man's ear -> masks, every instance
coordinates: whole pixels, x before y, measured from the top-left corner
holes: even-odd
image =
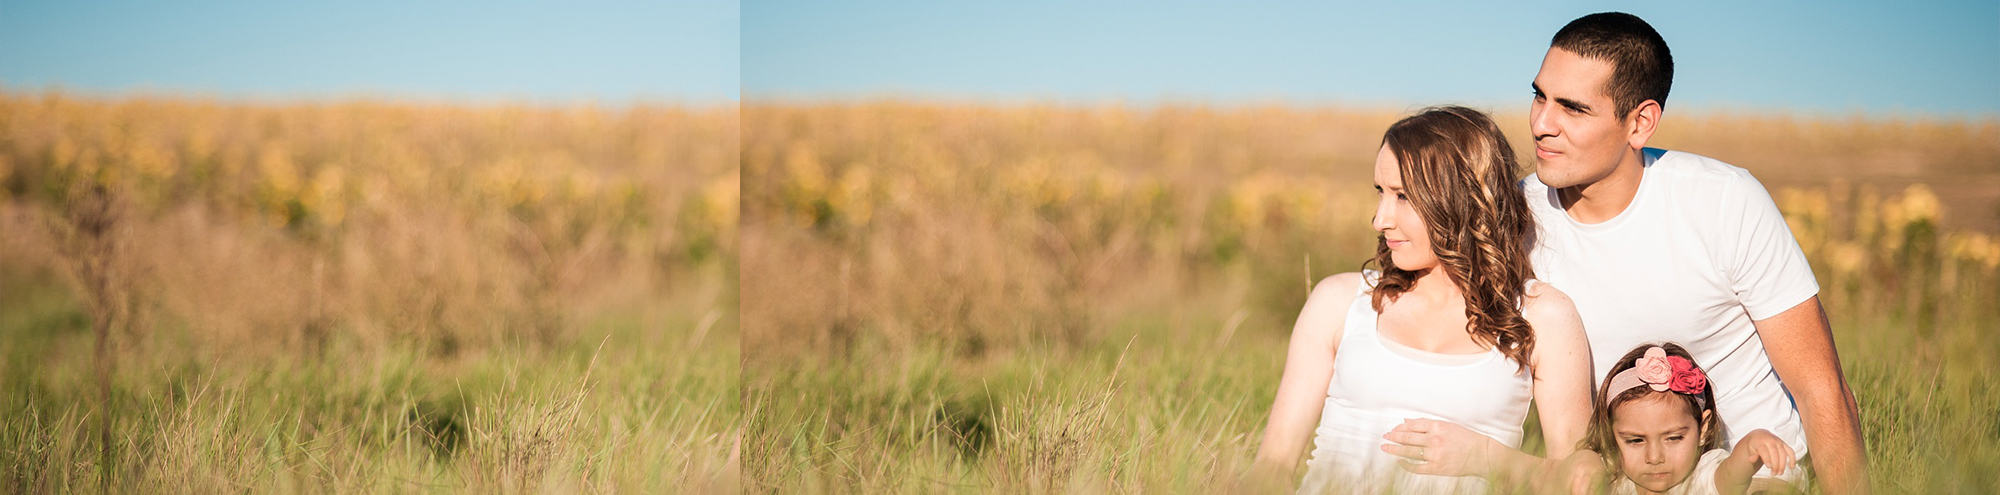
[[[1661,104],[1655,100],[1648,99],[1642,102],[1627,115],[1628,145],[1635,150],[1643,148],[1655,132],[1663,111]]]

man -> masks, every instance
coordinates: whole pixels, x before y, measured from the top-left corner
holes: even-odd
[[[1521,182],[1540,230],[1533,256],[1538,277],[1571,295],[1585,324],[1598,381],[1616,358],[1644,342],[1680,342],[1709,372],[1730,445],[1752,430],[1768,429],[1808,460],[1820,487],[1831,493],[1865,493],[1869,487],[1856,404],[1841,371],[1828,324],[1817,297],[1818,286],[1803,255],[1767,191],[1744,170],[1703,156],[1643,147],[1659,125],[1672,77],[1672,59],[1664,40],[1643,19],[1624,13],[1599,13],[1576,19],[1556,34],[1535,79],[1529,126],[1535,140],[1537,173]],[[1517,480],[1542,478],[1560,461],[1536,459],[1448,423],[1412,419],[1384,437],[1392,442],[1383,449],[1412,460],[1410,471],[1431,474],[1475,474]],[[1803,490],[1807,481],[1795,468],[1779,477]]]

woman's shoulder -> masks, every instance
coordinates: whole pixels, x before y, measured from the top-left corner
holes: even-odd
[[[1534,313],[1548,313],[1575,312],[1574,303],[1568,295],[1553,285],[1537,280],[1531,280],[1523,294],[1521,307],[1524,317]]]
[[[1343,336],[1345,321],[1355,298],[1360,294],[1365,279],[1361,273],[1343,273],[1324,278],[1311,288],[1307,299],[1294,326],[1294,341],[1316,342],[1331,350]]]
[[[1368,287],[1373,285],[1376,275],[1371,269],[1371,271],[1338,273],[1324,278],[1314,285],[1309,295],[1308,304],[1318,301],[1331,302],[1345,302],[1358,295]]]
[[[1575,328],[1580,335],[1581,319],[1572,300],[1569,296],[1553,285],[1538,281],[1532,281],[1524,293],[1520,314],[1540,333],[1547,328]]]

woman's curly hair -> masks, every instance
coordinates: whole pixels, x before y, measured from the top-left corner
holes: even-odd
[[[1535,341],[1531,326],[1520,313],[1526,282],[1535,276],[1529,256],[1535,225],[1517,181],[1518,160],[1502,132],[1486,114],[1463,106],[1430,107],[1389,127],[1382,141],[1397,159],[1404,186],[1417,213],[1428,226],[1428,236],[1440,266],[1464,294],[1469,335],[1478,343],[1499,351],[1519,365],[1521,370],[1532,372],[1530,359]],[[1379,313],[1386,299],[1392,300],[1413,287],[1419,273],[1395,267],[1385,240],[1379,238],[1375,257],[1366,264],[1376,265],[1382,274],[1371,298],[1374,307]]]

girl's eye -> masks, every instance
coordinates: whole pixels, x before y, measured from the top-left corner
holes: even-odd
[[[1625,439],[1625,443],[1630,444],[1639,444],[1644,440],[1637,438]]]
[[[1397,193],[1396,195],[1397,199],[1403,201],[1407,201],[1408,198],[1407,198],[1406,194],[1402,193]]]
[[[1683,436],[1672,436],[1667,438],[1668,441],[1674,441],[1676,442],[1681,440],[1685,437]]]

